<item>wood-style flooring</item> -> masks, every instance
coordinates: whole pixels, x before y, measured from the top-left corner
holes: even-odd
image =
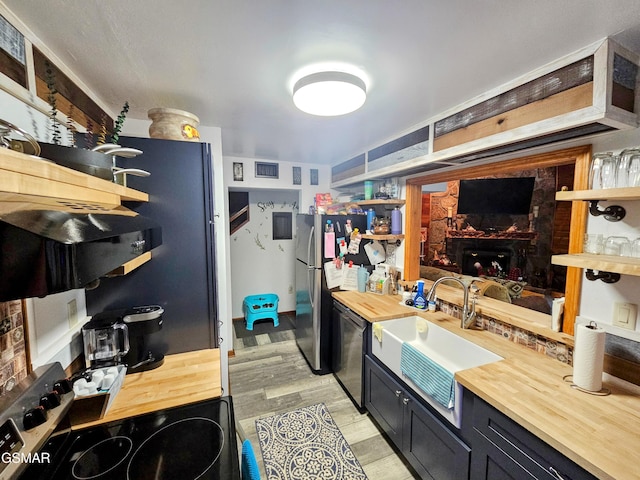
[[[233,398],[236,421],[244,435],[251,441],[260,467],[262,480],[267,479],[263,466],[255,425],[255,419],[322,402],[325,404],[370,480],[402,480],[419,478],[389,444],[369,415],[360,413],[332,374],[319,376],[312,373],[296,344],[294,330],[260,334],[246,338],[235,338],[234,343],[235,356],[229,359],[230,392]],[[244,328],[239,324],[235,328]]]

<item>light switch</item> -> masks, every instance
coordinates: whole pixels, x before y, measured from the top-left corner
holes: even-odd
[[[618,327],[627,329],[631,330],[635,330],[636,325],[637,311],[637,305],[630,303],[614,303],[613,325]]]

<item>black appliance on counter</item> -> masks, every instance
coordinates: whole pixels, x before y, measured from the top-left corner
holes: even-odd
[[[315,374],[326,374],[332,372],[332,336],[331,332],[333,299],[327,286],[323,264],[332,260],[324,257],[324,228],[329,220],[333,226],[335,237],[348,237],[344,229],[348,219],[353,229],[358,228],[361,233],[366,231],[367,215],[323,215],[297,214],[296,219],[296,258],[295,277],[296,299],[296,326],[295,331],[296,343]],[[345,262],[353,261],[354,266],[371,265],[363,247],[370,240],[362,240],[357,254],[345,255]]]
[[[164,309],[158,305],[138,306],[126,309],[111,310],[95,314],[88,323],[82,327],[86,367],[91,369],[123,363],[127,365],[127,374],[150,370],[161,366],[164,362],[164,354],[152,351],[149,347],[149,335],[162,330]]]
[[[86,292],[88,314],[93,315],[100,312],[127,308],[132,305],[159,305],[165,310],[162,330],[147,336],[145,350],[162,355],[219,347],[216,306],[217,294],[215,271],[214,217],[212,160],[209,144],[193,142],[127,137],[120,137],[119,144],[141,150],[142,154],[135,157],[119,159],[122,168],[136,168],[151,172],[149,177],[127,176],[128,187],[150,194],[148,202],[126,202],[127,206],[141,215],[152,219],[162,226],[162,245],[154,250],[150,261],[124,276],[102,279],[98,288]],[[132,337],[133,322],[128,322],[128,326]],[[130,366],[136,365],[132,360],[126,359]],[[132,340],[132,352],[136,348]]]

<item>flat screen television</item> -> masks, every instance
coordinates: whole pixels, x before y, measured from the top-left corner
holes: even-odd
[[[458,205],[457,213],[462,214],[501,214],[522,215],[529,214],[532,195],[535,181],[535,177],[515,177],[513,178],[499,178],[464,180],[460,181]]]

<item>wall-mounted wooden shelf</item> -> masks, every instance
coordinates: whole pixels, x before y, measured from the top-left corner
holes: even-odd
[[[148,201],[148,194],[93,176],[65,167],[61,166],[49,161],[0,147],[0,192],[32,195],[62,199],[109,204],[119,204],[123,201]]]
[[[594,200],[603,201],[609,201],[640,200],[640,187],[626,187],[624,188],[600,189],[594,190],[560,191],[556,193],[556,200],[561,201],[590,201]]]
[[[139,256],[108,273],[106,276],[109,277],[121,276],[126,275],[151,260],[152,256],[151,250],[144,253]]]
[[[575,254],[554,255],[551,260],[553,264],[601,271],[610,272],[628,275],[640,276],[640,258],[619,256],[602,255],[581,253]]]
[[[362,207],[388,206],[394,207],[396,206],[400,206],[405,204],[405,200],[401,199],[373,199],[371,200],[363,200],[355,202]]]
[[[362,234],[362,239],[368,239],[382,241],[398,241],[404,239],[404,234]]]

